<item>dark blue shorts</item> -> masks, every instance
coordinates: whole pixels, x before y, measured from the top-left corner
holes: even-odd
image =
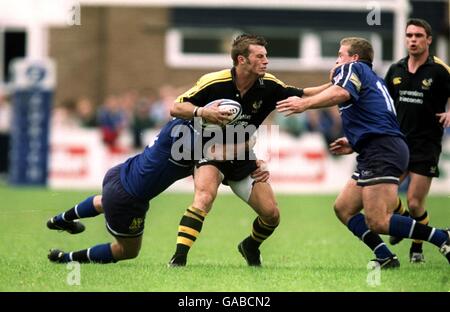
[[[357,168],[351,177],[356,180],[358,186],[365,186],[383,183],[390,183],[399,184],[399,178],[407,169],[409,158],[409,151],[406,143],[401,137],[389,136],[378,136],[366,140],[361,146],[361,151],[357,157]]]
[[[149,202],[135,197],[126,192],[121,182],[120,175],[121,164],[110,169],[106,174],[103,181],[102,204],[106,221],[107,230],[114,236],[121,237],[136,237],[142,235],[144,230],[145,216],[149,208]]]

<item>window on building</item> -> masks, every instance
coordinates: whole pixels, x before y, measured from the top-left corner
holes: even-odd
[[[2,71],[2,81],[9,82],[11,78],[10,76],[9,69],[12,60],[19,57],[24,57],[26,53],[26,32],[21,30],[9,30],[1,31],[0,29],[0,55],[2,55],[1,67]]]
[[[167,33],[166,42],[166,59],[168,64],[173,67],[198,68],[222,68],[231,66],[230,55],[229,51],[233,38],[242,33],[259,33],[268,40],[268,52],[271,70],[285,70],[289,71],[308,70],[328,70],[333,66],[336,59],[340,41],[343,37],[354,36],[363,37],[370,40],[374,48],[377,65],[382,65],[380,60],[389,61],[392,57],[392,42],[384,40],[379,34],[368,32],[349,33],[344,31],[315,31],[311,30],[300,32],[288,32],[284,30],[273,30],[268,31],[263,29],[229,30],[215,31],[190,28],[186,29],[172,29]]]

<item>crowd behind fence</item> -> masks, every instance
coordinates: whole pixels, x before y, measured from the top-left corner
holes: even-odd
[[[51,123],[51,132],[63,128],[89,128],[98,129],[101,133],[103,143],[112,151],[130,150],[137,152],[150,142],[144,142],[143,133],[148,130],[161,128],[170,118],[170,108],[173,104],[177,96],[185,91],[185,87],[181,88],[170,85],[165,85],[155,92],[139,92],[135,90],[129,90],[125,92],[106,95],[104,102],[96,103],[88,97],[82,96],[53,104]],[[270,115],[266,123],[280,125],[280,131],[290,134],[295,137],[299,137],[306,133],[319,132],[326,144],[343,135],[339,113],[337,106],[321,110],[309,111],[307,113],[285,117],[275,112]],[[7,91],[0,91],[0,174],[6,175],[8,168],[8,153],[10,141],[11,115],[11,103]],[[132,138],[127,141],[128,146],[124,146],[120,137],[125,135]],[[450,130],[446,129],[446,135],[450,135]]]

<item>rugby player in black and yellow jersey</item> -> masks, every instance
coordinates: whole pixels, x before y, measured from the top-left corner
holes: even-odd
[[[201,77],[192,88],[177,98],[171,110],[172,116],[189,120],[195,117],[201,117],[210,123],[220,124],[228,118],[227,114],[219,111],[218,103],[211,106],[204,107],[209,103],[219,99],[231,99],[240,103],[243,111],[240,117],[234,124],[249,129],[250,135],[276,107],[276,102],[291,96],[301,96],[315,93],[329,86],[330,84],[304,90],[289,86],[267,72],[268,60],[266,48],[266,40],[262,37],[254,35],[242,34],[233,41],[231,52],[233,63],[233,68],[207,74]],[[254,221],[251,234],[238,245],[238,249],[249,265],[254,266],[261,265],[259,246],[272,234],[278,225],[280,219],[279,212],[273,191],[269,183],[265,182],[254,183],[249,174],[257,167],[250,151],[244,159],[223,161],[219,162],[201,158],[197,163],[194,178],[195,192],[193,202],[186,211],[179,224],[176,250],[168,266],[186,266],[188,252],[199,235],[205,218],[212,207],[219,185],[223,182],[229,185],[236,194],[253,208],[258,215]]]
[[[408,51],[408,56],[393,64],[387,72],[385,79],[388,90],[394,102],[401,131],[405,134],[410,152],[410,157],[407,173],[403,176],[402,180],[409,175],[410,181],[407,194],[407,204],[409,212],[403,206],[399,199],[397,213],[405,215],[410,214],[419,223],[428,224],[429,218],[425,206],[426,197],[430,189],[432,178],[439,176],[438,164],[441,151],[441,143],[443,135],[443,129],[450,126],[450,112],[446,110],[446,105],[450,96],[450,68],[441,60],[434,56],[430,55],[429,48],[432,41],[432,30],[430,25],[422,19],[410,19],[406,26],[406,47]],[[423,263],[424,259],[421,241],[416,240],[412,242],[410,250],[410,262],[415,263]],[[398,243],[401,239],[392,236],[389,241],[394,244]]]

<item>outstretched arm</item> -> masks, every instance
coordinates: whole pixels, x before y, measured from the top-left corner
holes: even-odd
[[[319,93],[328,88],[332,85],[330,81],[329,83],[324,84],[319,86],[313,87],[304,88],[303,90],[304,94],[304,97],[308,97],[313,96]]]
[[[315,95],[332,86],[332,82],[328,82],[328,83],[318,86],[315,87],[311,87],[303,89],[304,93],[304,97],[314,96]],[[337,64],[330,70],[329,75],[329,80],[331,81],[334,75],[334,73],[337,67],[342,66],[339,64]]]
[[[277,111],[283,113],[287,116],[291,115],[295,113],[301,113],[309,109],[315,109],[333,106],[345,102],[351,98],[350,93],[345,89],[339,86],[334,85],[311,97],[305,98],[294,97],[290,97],[284,100],[277,102]]]

